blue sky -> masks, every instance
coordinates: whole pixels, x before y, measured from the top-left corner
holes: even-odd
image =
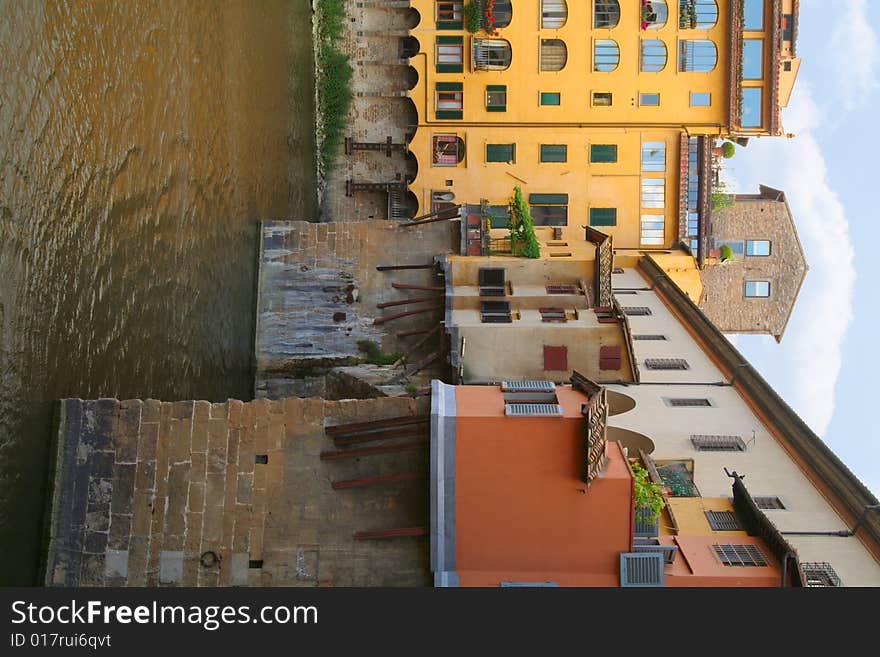
[[[755,193],[760,182],[785,191],[787,195],[810,268],[781,345],[769,336],[736,336],[733,341],[774,387],[873,492],[880,497],[880,396],[873,392],[880,389],[880,355],[876,335],[880,320],[876,286],[880,285],[880,263],[874,243],[877,201],[874,197],[880,187],[877,148],[880,144],[880,91],[878,69],[880,15],[869,8],[880,8],[878,0],[835,0],[833,12],[825,0],[801,0],[797,51],[802,63],[791,102],[783,112],[783,128],[796,137],[754,140],[727,163],[727,173],[737,192]]]

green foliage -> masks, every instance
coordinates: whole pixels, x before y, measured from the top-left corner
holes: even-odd
[[[366,354],[365,361],[368,363],[378,365],[391,365],[401,358],[402,353],[395,353],[387,354],[383,353],[380,347],[376,342],[369,340],[358,340],[357,345],[359,350]]]
[[[637,509],[646,509],[650,511],[643,517],[646,521],[651,522],[659,516],[661,510],[665,507],[665,503],[663,495],[663,487],[653,483],[649,480],[648,472],[637,462],[634,461],[630,463],[634,478],[634,507]]]
[[[415,385],[411,384],[406,384],[404,388],[407,393],[412,394],[416,393],[418,389]]]
[[[722,145],[722,156],[726,159],[732,158],[735,154],[736,149],[734,144],[729,141],[725,141]]]
[[[481,26],[481,4],[476,0],[472,0],[465,5],[464,14],[464,22],[466,30],[471,33],[474,33],[480,30]]]
[[[532,221],[528,204],[524,200],[520,187],[516,186],[514,190],[514,194],[510,201],[510,221],[509,226],[511,237],[511,246],[513,254],[530,258],[540,258],[540,245],[537,239]]]
[[[346,126],[346,118],[350,108],[352,99],[351,83],[352,71],[348,57],[339,50],[335,45],[342,35],[345,18],[345,0],[318,0],[316,7],[317,41],[315,45],[318,68],[318,77],[316,81],[318,92],[318,105],[317,110],[320,131],[323,136],[320,157],[325,174],[333,167],[334,159]]]
[[[720,259],[723,261],[731,260],[734,256],[732,249],[728,244],[723,244],[720,249]]]
[[[713,190],[711,194],[711,207],[712,211],[720,210],[734,206],[734,200],[732,195],[719,190]]]

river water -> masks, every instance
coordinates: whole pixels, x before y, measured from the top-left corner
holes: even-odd
[[[53,2],[0,0],[0,585],[25,584],[35,581],[40,545],[53,401],[64,396],[220,400],[251,397],[257,219],[315,217],[313,86],[309,0],[220,2]]]

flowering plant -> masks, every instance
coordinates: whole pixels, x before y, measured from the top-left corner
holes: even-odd
[[[482,16],[482,25],[487,34],[491,36],[497,35],[497,30],[495,26],[496,18],[495,20],[494,12],[495,0],[484,0]]]

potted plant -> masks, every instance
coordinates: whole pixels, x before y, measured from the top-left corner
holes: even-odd
[[[664,487],[650,481],[648,473],[641,465],[634,461],[630,463],[634,479],[634,506],[637,518],[642,522],[649,524],[657,520],[661,511],[665,506],[664,494]]]
[[[726,159],[732,158],[735,154],[735,146],[733,142],[729,141],[725,141],[721,147],[721,155]]]

